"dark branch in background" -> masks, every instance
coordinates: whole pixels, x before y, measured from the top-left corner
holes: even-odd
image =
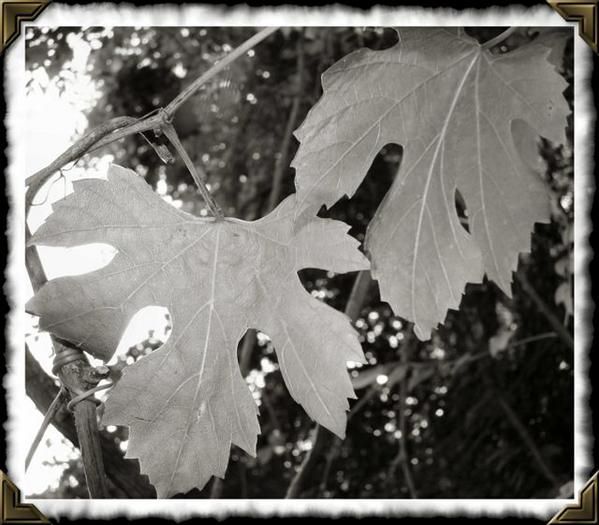
[[[515,274],[522,289],[536,305],[541,313],[543,314],[555,332],[570,349],[574,349],[574,342],[572,336],[556,316],[547,305],[532,285],[526,276],[521,271]]]
[[[305,73],[303,42],[301,35],[297,43],[297,70],[296,77],[295,94],[284,131],[283,138],[279,151],[279,156],[276,161],[274,170],[272,190],[270,194],[267,208],[267,212],[273,210],[278,204],[280,200],[283,175],[287,168],[288,164],[287,159],[291,142],[303,96],[304,79]]]
[[[534,459],[536,465],[539,470],[552,484],[556,489],[560,487],[560,482],[543,458],[541,453],[538,448],[527,429],[503,395],[495,390],[491,399],[494,399],[499,405],[509,421],[517,432],[519,436]]]
[[[410,497],[414,499],[418,497],[410,465],[409,453],[407,445],[408,435],[408,424],[406,412],[407,406],[408,389],[409,387],[408,382],[405,377],[400,383],[399,401],[398,402],[399,407],[398,422],[401,435],[398,441],[399,445],[399,449],[397,454],[391,464],[388,475],[388,481],[393,480],[397,465],[401,465],[405,481],[409,491]],[[412,345],[409,340],[403,347],[400,357],[400,361],[404,367],[408,367],[410,362],[412,351]]]
[[[288,487],[285,499],[297,498],[300,494],[306,480],[311,474],[315,467],[320,461],[320,454],[324,449],[327,442],[332,434],[322,426],[316,424],[312,432],[312,447],[306,455],[299,469]]]
[[[285,498],[287,499],[299,497],[305,480],[311,475],[314,468],[320,460],[319,453],[323,450],[333,434],[316,424],[314,431],[312,445],[311,449],[304,459],[300,467],[288,488]],[[370,276],[369,271],[361,271],[357,275],[345,309],[345,313],[354,323],[358,318],[365,300],[372,285],[373,281]]]
[[[466,366],[482,359],[493,357],[488,351],[482,351],[469,356],[465,356],[451,360],[422,362],[393,362],[388,365],[392,371],[387,384],[389,388],[405,378],[410,371],[431,368],[439,369],[449,367],[452,378],[459,372],[466,370]],[[335,436],[327,454],[319,489],[322,492],[326,491],[331,468],[333,463],[340,454],[343,441]],[[348,422],[364,408],[381,390],[381,386],[374,382],[353,406],[348,414]],[[506,346],[506,350],[538,341],[558,337],[553,331],[521,339]],[[395,459],[399,461],[393,463],[395,469],[402,457],[399,453]],[[388,479],[392,477],[388,473]]]

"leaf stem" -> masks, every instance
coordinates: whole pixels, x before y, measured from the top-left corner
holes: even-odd
[[[177,151],[191,174],[202,196],[204,201],[212,213],[216,220],[222,220],[224,216],[223,212],[212,196],[206,184],[206,174],[200,171],[195,165],[184,148],[172,124],[164,118],[161,128],[168,139]],[[162,117],[167,117],[165,112]]]

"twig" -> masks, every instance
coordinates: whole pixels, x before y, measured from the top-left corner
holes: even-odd
[[[118,140],[137,133],[143,134],[143,132],[159,129],[163,118],[162,116],[154,112],[149,116],[138,120],[125,128],[119,129],[99,140],[88,152],[93,152]]]
[[[517,432],[534,459],[541,473],[556,487],[560,485],[559,480],[544,460],[537,446],[533,440],[525,426],[504,397],[499,392],[495,391],[493,396],[504,412],[507,418]]]
[[[408,433],[406,412],[407,406],[408,386],[408,381],[404,380],[400,382],[399,403],[399,414],[398,418],[399,428],[401,435],[399,439],[399,450],[396,459],[393,463],[400,462],[405,481],[409,491],[410,497],[414,499],[418,497],[413,477],[409,463],[409,455],[407,445]],[[409,366],[411,351],[411,345],[407,344],[400,357],[401,363],[405,366]]]
[[[165,110],[170,119],[172,118],[179,107],[198,90],[200,86],[210,79],[235,60],[244,54],[253,47],[279,29],[279,27],[269,27],[260,31],[251,37],[218,62],[185,89],[166,106]]]
[[[352,407],[348,414],[348,421],[352,419],[376,394],[380,392],[381,388],[377,383],[373,383],[366,393],[360,397],[360,398]]]
[[[573,338],[557,317],[551,310],[537,292],[524,274],[519,272],[520,273],[516,273],[516,278],[519,282],[523,290],[537,306],[539,310],[545,317],[553,329],[562,340],[570,349],[574,349],[574,343]]]
[[[66,392],[66,388],[62,387],[61,388],[50,405],[31,445],[25,461],[25,470],[27,470],[36,451],[49,425],[58,411],[64,403],[63,397]]]
[[[247,499],[248,491],[247,475],[247,471],[246,466],[244,461],[240,460],[238,463],[240,482],[241,488],[240,493],[241,491],[241,499]]]
[[[110,120],[95,128],[87,133],[52,162],[47,166],[26,179],[26,184],[28,187],[26,194],[26,207],[29,208],[33,201],[35,195],[50,176],[66,164],[70,162],[78,159],[100,140],[117,129],[124,128],[137,121],[137,119],[130,117],[118,117]]]
[[[280,423],[268,394],[265,388],[262,391],[261,399],[269,415],[272,426],[280,433],[282,433],[282,431]]]
[[[354,323],[358,318],[369,291],[374,281],[372,279],[369,271],[360,271],[357,275],[355,280],[344,312],[350,319]]]
[[[509,344],[506,348],[510,349],[511,348],[515,348],[529,343],[538,341],[557,337],[557,333],[551,331],[533,336],[527,337]]]
[[[306,455],[299,469],[288,487],[285,499],[291,499],[296,498],[299,496],[305,480],[317,464],[320,451],[324,448],[325,439],[318,436],[323,436],[326,431],[323,427],[317,425],[314,427],[312,441],[313,445]]]
[[[316,79],[313,90],[311,98],[314,103],[318,98],[320,94],[322,86],[321,82],[322,78],[320,72],[324,70],[330,60],[330,56],[332,55],[332,32],[325,29],[324,32],[324,41],[323,45],[324,51],[320,54],[317,71]]]
[[[83,462],[87,488],[91,499],[100,499],[109,497],[107,483],[97,422],[96,405],[93,401],[87,400],[76,405],[74,409],[74,414],[76,427],[79,438],[79,443]],[[64,372],[61,377],[61,381],[66,381]],[[83,366],[90,366],[87,362]]]
[[[465,365],[487,358],[493,357],[491,353],[487,351],[479,351],[465,358],[464,356],[450,360],[428,363],[412,363],[412,366],[427,366],[431,365],[436,366],[445,366],[450,365],[452,368],[450,373],[454,374]],[[519,347],[529,343],[538,341],[557,337],[556,332],[547,332],[538,335],[527,337],[517,341],[508,344],[504,349],[507,350]]]
[[[295,89],[296,92],[294,97],[285,128],[282,143],[279,149],[279,156],[275,164],[272,189],[269,196],[268,206],[267,210],[270,211],[279,203],[283,176],[287,165],[287,158],[293,132],[302,100],[303,93],[304,63],[303,40],[300,38],[297,45],[297,79]]]
[[[319,492],[323,493],[326,491],[331,468],[333,463],[338,456],[340,452],[342,443],[341,439],[335,436],[334,441],[328,452],[324,469],[319,488]],[[348,418],[349,421],[349,415]]]

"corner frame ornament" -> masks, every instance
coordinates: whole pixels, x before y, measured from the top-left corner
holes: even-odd
[[[578,503],[569,504],[555,515],[548,523],[548,525],[560,525],[579,524],[594,525],[599,524],[599,472],[596,472],[585,485],[582,489],[579,496]]]
[[[4,52],[13,41],[20,35],[21,25],[22,21],[32,21],[39,15],[48,4],[50,0],[40,0],[36,1],[32,0],[8,1],[0,0],[0,53]]]
[[[547,0],[550,6],[563,18],[568,21],[578,22],[579,30],[579,34],[588,45],[592,48],[595,53],[599,53],[599,9],[598,0]]]
[[[50,524],[50,520],[39,511],[33,504],[21,503],[20,491],[17,487],[1,469],[0,471],[1,493],[0,508],[1,506],[0,525],[27,524]]]

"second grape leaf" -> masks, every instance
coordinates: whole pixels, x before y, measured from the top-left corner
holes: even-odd
[[[458,309],[466,283],[481,281],[485,273],[508,295],[520,252],[528,251],[535,222],[549,222],[549,200],[542,178],[531,169],[530,159],[536,155],[536,142],[530,139],[530,131],[557,143],[565,143],[565,126],[569,109],[563,93],[567,85],[552,62],[552,49],[544,42],[531,42],[505,54],[494,54],[465,33],[442,28],[411,28],[399,30],[400,43],[383,51],[361,49],[336,62],[322,77],[323,95],[295,134],[301,143],[294,161],[299,210],[311,210],[305,216],[324,205],[329,207],[344,195],[353,196],[379,150],[388,143],[400,144],[405,152],[397,177],[369,225],[365,243],[371,262],[372,274],[379,282],[382,300],[388,301],[396,314],[414,322],[417,337],[428,340],[432,331],[445,317],[448,309]],[[466,204],[467,226],[455,206],[458,197]]]

